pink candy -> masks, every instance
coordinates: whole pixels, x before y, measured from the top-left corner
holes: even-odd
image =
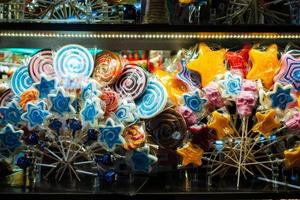
[[[188,127],[194,125],[197,121],[197,117],[190,108],[189,108],[185,106],[181,106],[177,108],[177,111],[182,115],[185,120],[186,123]]]
[[[257,87],[255,82],[250,80],[244,80],[242,84],[242,90],[245,91],[250,91],[255,92],[257,91]]]
[[[243,91],[237,96],[236,101],[237,110],[241,117],[249,116],[251,115],[254,108],[256,104],[256,99],[253,93],[254,92],[247,91]]]
[[[223,100],[223,99],[216,83],[210,83],[209,85],[204,88],[205,93],[206,93],[205,95],[211,105],[215,107],[222,107],[224,105]]]
[[[285,122],[285,126],[289,129],[294,130],[299,130],[300,128],[300,112],[295,113],[290,119],[289,119]]]

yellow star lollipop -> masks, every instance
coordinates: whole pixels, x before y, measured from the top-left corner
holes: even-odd
[[[229,114],[224,114],[217,112],[219,111],[214,111],[212,114],[212,121],[208,123],[208,127],[211,128],[212,128],[216,131],[218,139],[223,139],[226,135],[230,135],[234,133],[234,131],[230,125],[230,122],[231,118]]]
[[[182,163],[183,166],[187,166],[189,164],[193,164],[197,166],[201,166],[202,164],[201,158],[202,158],[204,151],[200,147],[196,147],[190,142],[189,142],[181,148],[179,148],[177,149],[177,153],[183,158]]]
[[[261,51],[257,49],[252,48],[249,53],[249,56],[252,63],[252,68],[247,75],[247,79],[252,80],[256,80],[261,79],[263,83],[264,86],[269,89],[273,84],[273,79],[280,67],[280,63],[277,56],[278,52],[278,48],[276,44],[273,44],[268,47],[266,51]]]
[[[285,161],[285,165],[288,169],[291,168],[296,167],[300,168],[300,145],[298,145],[298,146],[291,150],[285,150],[284,153]]]
[[[273,130],[280,127],[280,122],[274,118],[276,114],[274,109],[271,109],[264,113],[262,112],[257,112],[256,114],[257,122],[252,129],[254,132],[258,132],[261,133],[267,137],[268,137],[271,135],[272,131]]]
[[[224,74],[226,71],[226,69],[224,61],[225,57],[226,49],[222,49],[215,51],[211,50],[205,43],[200,43],[199,46],[199,54],[197,59],[193,60],[192,60],[187,64],[187,68],[191,70],[193,70],[197,72],[201,75],[201,82],[203,87],[207,86],[215,77],[216,75],[220,74]]]

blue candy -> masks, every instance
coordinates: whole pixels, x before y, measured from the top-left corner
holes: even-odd
[[[80,115],[82,119],[84,125],[87,125],[94,126],[94,125],[96,121],[99,117],[101,114],[102,116],[104,112],[101,109],[100,105],[98,105],[96,101],[87,101],[84,106],[84,107],[80,113]]]
[[[224,94],[222,94],[226,97],[234,97],[238,95],[241,91],[242,79],[240,76],[233,74],[232,74],[229,72],[227,72],[225,76],[225,80],[221,82],[224,88]]]
[[[49,113],[45,108],[45,104],[46,105],[44,101],[41,101],[36,105],[29,102],[27,105],[27,112],[26,112],[21,116],[23,120],[27,121],[29,130],[31,130],[43,124],[43,123],[47,117],[48,117]]]
[[[56,89],[57,88],[57,84],[55,79],[49,80],[48,80],[44,77],[42,75],[40,82],[41,83],[35,84],[34,83],[34,87],[39,91],[39,98],[47,98],[48,94],[52,93],[50,92]]]
[[[1,107],[0,109],[0,113],[2,116],[1,123],[2,125],[11,124],[15,126],[19,124],[22,120],[21,116],[23,112],[22,109],[17,106],[16,102],[11,102],[11,103],[4,107]]]
[[[275,84],[275,88],[273,92],[270,92],[270,97],[272,102],[272,106],[273,108],[278,107],[282,110],[285,110],[288,104],[294,101],[294,100],[290,93],[291,91],[291,87],[288,86],[284,87],[281,84],[277,83]]]
[[[19,157],[17,161],[17,165],[22,169],[26,169],[27,168],[32,164],[30,159],[24,156],[20,157]]]
[[[201,98],[199,93],[200,92],[196,90],[193,94],[193,95],[188,94],[184,94],[184,104],[193,111],[196,112],[202,112],[204,106],[207,102],[207,99],[205,98]]]
[[[23,133],[23,131],[19,130],[20,131],[15,131],[11,124],[9,124],[5,126],[0,133],[0,141],[4,146],[6,148],[10,150],[10,151],[14,151],[16,148],[20,147],[22,143],[20,142],[20,138]]]
[[[66,96],[63,91],[62,89],[59,89],[57,93],[58,94],[53,95],[51,94],[49,95],[51,104],[50,109],[50,111],[58,114],[62,116],[66,113],[75,112],[74,109],[71,104],[72,102],[71,97]]]
[[[21,94],[32,86],[33,82],[33,81],[30,76],[28,71],[28,67],[24,66],[17,69],[13,74],[11,81],[11,89],[16,95],[20,95]]]
[[[151,165],[156,162],[157,162],[157,158],[154,156],[149,154],[150,150],[149,146],[144,146],[143,148],[135,150],[131,153],[129,157],[134,170],[137,171],[149,173],[147,172],[151,171]]]

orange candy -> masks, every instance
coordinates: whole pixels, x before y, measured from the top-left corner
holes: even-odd
[[[264,113],[262,112],[257,112],[256,114],[257,122],[252,129],[254,132],[258,132],[261,133],[267,137],[269,137],[274,129],[276,129],[280,127],[280,123],[279,121],[275,119],[276,114],[274,109],[271,109]]]
[[[230,125],[230,122],[231,118],[229,114],[224,113],[219,113],[218,111],[214,111],[212,114],[212,121],[208,123],[208,127],[213,129],[215,130],[217,134],[217,138],[219,139],[223,139],[226,135],[231,135],[235,132],[234,131]]]
[[[35,101],[39,99],[39,92],[35,89],[29,89],[27,90],[21,94],[19,103],[22,108],[22,109],[26,111],[26,106],[28,102],[30,102]]]
[[[288,169],[291,168],[296,167],[300,168],[300,145],[299,145],[294,148],[295,149],[289,150],[285,150],[284,153],[285,161],[285,165]]]
[[[123,134],[126,142],[124,146],[125,149],[130,150],[138,148],[143,142],[144,144],[145,138],[145,133],[144,128],[136,124],[129,127],[125,130]]]
[[[190,165],[188,164],[193,164],[196,166],[201,166],[202,164],[201,158],[202,158],[204,151],[204,150],[199,147],[195,146],[190,142],[189,142],[181,148],[179,148],[177,149],[177,153],[181,156],[183,160],[182,161],[182,165],[185,166]]]

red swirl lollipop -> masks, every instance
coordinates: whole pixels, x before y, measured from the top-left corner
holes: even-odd
[[[115,91],[125,97],[131,96],[134,99],[138,98],[144,91],[147,85],[147,77],[143,69],[142,69],[136,65],[126,65],[126,66],[123,72],[117,80],[113,87]]]
[[[31,59],[29,65],[29,73],[31,77],[34,82],[39,82],[41,74],[46,74],[47,76],[51,76],[55,75],[55,74],[53,66],[53,51],[46,49],[44,49],[35,54]]]
[[[117,93],[111,90],[104,90],[101,95],[100,98],[104,102],[106,106],[105,111],[105,115],[109,115],[111,113],[116,111],[119,105],[119,102]]]

